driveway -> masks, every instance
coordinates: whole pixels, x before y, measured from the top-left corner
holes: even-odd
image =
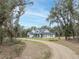
[[[51,50],[51,55],[52,53],[51,58],[52,59],[79,59],[79,58],[78,54],[77,56],[76,53],[69,48],[65,46],[52,42],[45,41],[37,40],[31,40],[34,41],[41,42],[47,45],[48,45],[48,46]]]

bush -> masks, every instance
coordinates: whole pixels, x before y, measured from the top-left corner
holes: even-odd
[[[52,39],[48,39],[48,41],[58,41],[58,38],[50,38]]]
[[[17,45],[15,45],[13,50],[16,55],[16,56],[20,56],[21,54],[24,49],[25,45],[15,44]]]

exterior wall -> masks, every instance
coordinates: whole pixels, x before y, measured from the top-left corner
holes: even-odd
[[[55,38],[55,35],[53,35],[53,38]]]
[[[54,35],[43,35],[43,38],[54,38],[56,36]]]
[[[34,38],[32,37],[41,38],[54,38],[56,36],[54,35],[48,35],[44,34],[46,35],[36,35],[38,36],[34,35],[29,35],[29,38]]]
[[[34,35],[29,35],[29,38],[33,38]]]

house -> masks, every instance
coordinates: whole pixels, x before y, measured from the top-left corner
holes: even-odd
[[[34,30],[30,31],[32,32],[28,32],[28,34],[27,34],[29,38],[50,38],[55,37],[55,34],[50,32],[48,29],[36,29]]]

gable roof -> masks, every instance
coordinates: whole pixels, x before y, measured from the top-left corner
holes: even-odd
[[[30,33],[31,35],[38,34],[44,34],[53,35],[55,33],[51,33],[48,29],[34,29],[36,30],[32,30],[31,32],[28,32],[28,36]]]

